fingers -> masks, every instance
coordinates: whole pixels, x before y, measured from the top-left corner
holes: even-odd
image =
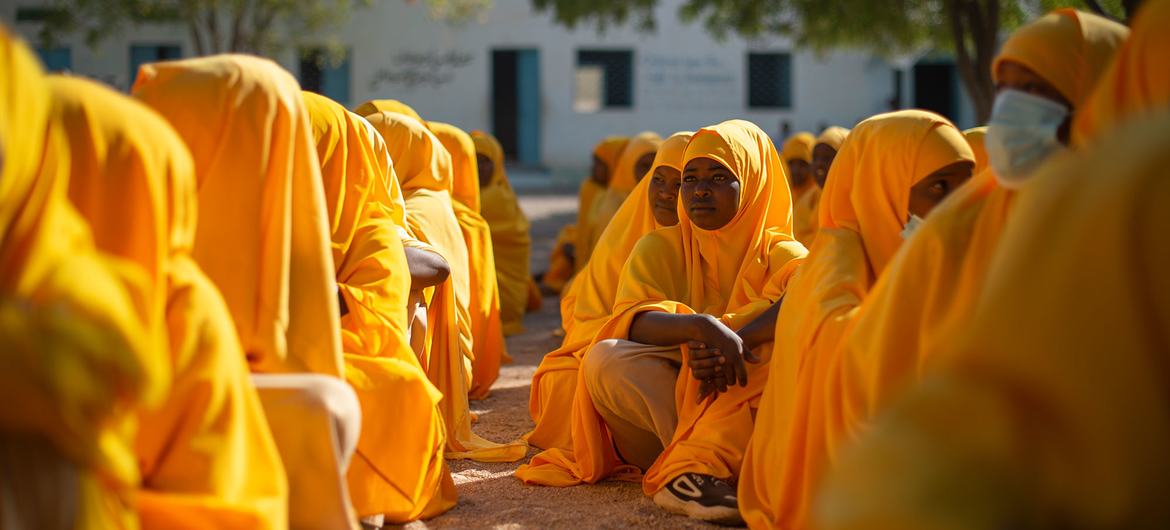
[[[704,358],[698,358],[692,357],[688,359],[688,365],[693,369],[708,369],[717,367],[726,363],[726,361],[724,357],[716,351],[714,355]]]
[[[756,355],[753,350],[745,348],[744,355],[745,360],[751,363],[756,364],[760,363],[762,361],[761,357]]]

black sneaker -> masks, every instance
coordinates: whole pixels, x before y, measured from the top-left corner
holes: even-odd
[[[744,522],[739,512],[735,487],[723,480],[707,475],[695,473],[684,473],[670,482],[654,496],[653,500],[658,505],[668,511],[684,515],[696,519],[717,524],[741,526]]]

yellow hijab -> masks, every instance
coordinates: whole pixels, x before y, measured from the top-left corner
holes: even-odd
[[[1166,222],[1164,204],[1170,190],[1164,171],[1169,163],[1170,118],[1163,109],[1115,126],[1089,150],[1047,163],[1022,187],[1007,230],[982,285],[983,294],[966,329],[941,346],[943,362],[891,405],[845,456],[817,503],[818,528],[968,528],[1049,527],[1067,521],[1084,528],[1164,528],[1170,521],[1162,487],[1170,467],[1165,448],[1170,442],[1170,402],[1166,394],[1168,329],[1170,252],[1164,243]],[[1092,270],[1092,289],[1068,289],[1083,282],[1087,266]],[[1150,76],[1160,76],[1162,63],[1150,63]],[[1164,24],[1146,28],[1164,33]]]
[[[71,200],[90,223],[100,247],[157,273],[161,282],[153,296],[166,306],[157,308],[157,316],[164,319],[175,384],[162,407],[141,410],[136,451],[143,482],[136,503],[144,525],[159,527],[196,521],[219,528],[287,527],[288,491],[283,464],[272,437],[227,310],[217,290],[190,257],[196,223],[194,165],[186,146],[170,126],[149,108],[93,81],[56,76],[50,80],[57,113],[70,139],[72,169],[69,190]],[[209,391],[221,398],[214,400],[201,399]]]
[[[411,107],[402,101],[394,99],[379,99],[365,102],[354,109],[354,113],[363,116],[375,114],[382,111],[403,114],[421,122],[425,123],[418,113]]]
[[[480,189],[481,203],[481,213],[490,226],[500,298],[500,312],[504,333],[509,336],[523,332],[522,320],[527,307],[531,282],[530,267],[530,226],[506,175],[504,155],[502,148],[496,139],[488,133],[474,130],[471,134],[477,154],[485,156],[492,160],[494,169],[487,185]]]
[[[793,159],[811,162],[813,148],[818,140],[810,133],[801,131],[794,134],[783,143],[781,151],[781,157],[783,161],[793,160]]]
[[[533,378],[530,393],[529,409],[536,426],[527,439],[543,449],[555,448],[572,449],[570,421],[572,417],[573,398],[578,381],[580,360],[600,329],[611,316],[622,268],[638,240],[647,233],[663,227],[657,224],[647,197],[651,178],[647,178],[638,184],[616,214],[610,228],[605,230],[592,259],[563,296],[561,306],[561,322],[566,334],[560,347],[544,356]],[[677,132],[662,143],[650,171],[662,166],[671,167],[682,172],[684,152],[693,132]]]
[[[524,456],[527,445],[521,442],[502,445],[487,441],[471,432],[471,417],[467,399],[472,380],[472,362],[475,357],[468,304],[470,289],[467,250],[459,225],[453,212],[450,195],[451,169],[450,156],[435,136],[420,122],[401,113],[380,112],[366,117],[384,138],[402,185],[409,223],[416,237],[431,245],[446,258],[452,270],[448,281],[436,287],[428,312],[430,343],[429,358],[422,360],[425,371],[444,397],[440,403],[447,429],[447,458],[470,458],[482,461],[515,461]]]
[[[829,126],[817,137],[816,144],[825,144],[836,150],[839,150],[850,133],[850,129],[838,126]]]
[[[707,313],[717,316],[735,330],[760,314],[781,297],[788,279],[805,250],[791,238],[791,203],[784,166],[768,136],[751,122],[732,120],[697,131],[686,148],[682,163],[697,157],[713,158],[728,167],[741,182],[739,211],[725,227],[711,232],[693,227],[680,204],[680,225],[652,232],[637,242],[621,274],[612,315],[593,340],[627,337],[633,317],[644,311],[661,311],[678,314]],[[643,479],[643,491],[652,494],[680,473],[691,471],[727,478],[735,476],[753,424],[752,404],[766,384],[766,369],[755,369],[747,387],[736,387],[714,399],[697,405],[698,384],[686,369],[679,376],[676,392],[680,423],[674,439]],[[518,470],[517,475],[530,482],[554,485],[596,481],[611,475],[628,481],[638,477],[637,469],[621,465],[605,427],[593,409],[584,384],[577,384],[572,429],[573,451],[554,449],[536,456],[526,470]]]
[[[813,247],[819,228],[819,208],[823,190],[814,182],[802,193],[797,194],[794,200],[794,226],[796,239],[809,248]],[[824,144],[838,151],[850,132],[849,130],[838,126],[830,126],[823,131],[813,144],[814,149],[816,145]]]
[[[397,523],[417,519],[436,497],[442,497],[441,485],[448,475],[441,458],[446,434],[438,404],[442,396],[428,380],[412,350],[408,339],[406,307],[410,286],[409,270],[395,224],[383,212],[375,188],[384,184],[375,148],[362,119],[326,97],[306,92],[303,96],[317,144],[331,222],[338,285],[349,312],[341,318],[346,378],[357,394],[363,409],[363,424],[355,458],[347,474],[354,507],[362,515],[380,514]],[[455,497],[438,501],[453,507]]]
[[[1141,111],[1160,108],[1166,105],[1170,99],[1170,69],[1160,67],[1170,52],[1170,32],[1165,31],[1170,20],[1170,3],[1163,1],[1149,1],[1144,4],[1133,21],[1132,34],[1121,46],[1115,59],[1088,100],[1076,114],[1073,126],[1073,142],[1079,145],[1088,144],[1105,133],[1115,125],[1126,120]]]
[[[472,138],[467,133],[455,126],[445,123],[433,122],[425,122],[430,131],[436,136],[451,155],[453,177],[451,194],[453,199],[476,213],[481,213],[482,204],[479,183],[478,166],[476,160],[476,146]]]
[[[985,145],[985,139],[987,128],[986,126],[982,126],[964,130],[963,135],[972,151],[975,157],[975,165],[973,173],[977,175],[989,166]]]
[[[342,375],[336,282],[330,256],[330,231],[313,137],[298,85],[291,75],[269,60],[239,55],[221,56],[148,64],[141,67],[132,93],[162,114],[188,144],[195,162],[201,224],[196,235],[193,257],[222,291],[253,372],[313,372],[336,376]]]
[[[88,228],[67,200],[69,149],[59,124],[52,122],[50,91],[33,54],[0,24],[0,183],[0,344],[0,362],[0,398],[9,405],[0,408],[0,424],[7,433],[3,442],[3,464],[18,476],[48,462],[46,455],[62,456],[78,468],[74,491],[46,493],[27,483],[19,491],[18,511],[41,523],[54,519],[52,513],[34,513],[38,502],[47,507],[63,493],[74,497],[81,519],[67,523],[87,527],[122,527],[135,525],[131,491],[139,481],[133,446],[133,411],[159,403],[166,393],[169,379],[167,359],[157,353],[150,325],[149,278],[135,266],[106,256],[96,251]]]
[[[911,186],[929,174],[957,161],[974,161],[974,156],[959,130],[943,118],[927,111],[909,110],[876,115],[860,123],[850,133],[832,165],[820,206],[820,229],[810,255],[788,293],[777,320],[776,336],[789,338],[775,343],[770,383],[761,400],[759,418],[745,464],[739,494],[741,511],[750,525],[804,528],[812,490],[825,464],[825,444],[818,412],[823,405],[819,385],[823,364],[831,362],[843,336],[875,280],[882,275],[902,240],[900,235],[907,218]]]
[[[587,262],[604,231],[619,208],[635,187],[641,175],[635,175],[635,169],[638,159],[647,154],[656,152],[663,139],[656,133],[647,131],[634,136],[625,146],[615,165],[611,167],[610,180],[606,189],[600,198],[594,201],[588,220],[588,245],[584,258]],[[582,256],[581,249],[578,249],[578,256]]]
[[[591,252],[594,234],[593,222],[595,218],[593,213],[599,201],[604,198],[608,184],[603,185],[598,183],[591,178],[586,178],[580,188],[577,221],[575,228],[574,244],[575,248],[574,263],[574,271],[580,271],[585,265]],[[625,136],[610,136],[599,142],[593,151],[593,155],[601,159],[606,164],[609,174],[611,182],[616,173],[620,156],[631,139]]]

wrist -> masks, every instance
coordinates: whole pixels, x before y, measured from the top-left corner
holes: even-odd
[[[710,316],[705,314],[693,314],[687,319],[686,334],[689,340],[704,342],[707,335],[705,332],[710,323]]]

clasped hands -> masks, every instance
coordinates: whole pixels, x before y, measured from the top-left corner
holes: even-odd
[[[751,344],[745,336],[732,330],[716,318],[709,315],[694,315],[693,328],[694,339],[687,342],[688,352],[688,365],[694,378],[700,382],[698,401],[702,402],[707,396],[725,392],[734,385],[746,386],[748,381],[748,371],[745,362],[757,363],[761,361],[750,350],[758,344]]]

